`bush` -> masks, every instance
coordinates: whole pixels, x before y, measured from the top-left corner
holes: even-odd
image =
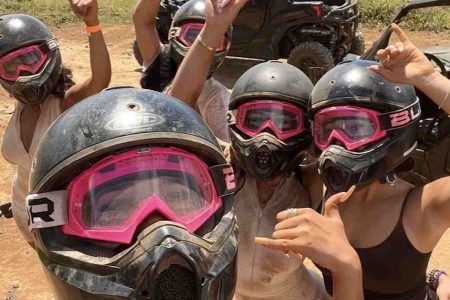
[[[0,14],[23,13],[29,14],[35,16],[41,20],[47,25],[51,27],[57,27],[65,24],[76,23],[78,20],[72,11],[67,0],[0,0]],[[100,18],[102,23],[107,23],[111,24],[118,23],[127,23],[131,22],[131,14],[136,1],[132,0],[99,0]]]
[[[421,9],[410,12],[402,23],[402,27],[408,30],[430,30],[441,31],[450,29],[450,11],[449,7],[438,7],[434,8]],[[370,27],[384,27],[390,23],[403,5],[407,3],[407,0],[359,0],[360,1],[362,16],[362,22]]]

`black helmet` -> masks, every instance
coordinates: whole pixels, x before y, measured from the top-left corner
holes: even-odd
[[[40,103],[45,100],[56,87],[62,71],[61,56],[58,47],[58,43],[47,27],[39,20],[31,16],[23,14],[13,14],[0,16],[0,58],[15,50],[32,45],[41,45],[48,58],[37,74],[21,76],[15,81],[9,81],[5,80],[0,77],[0,84],[13,96],[20,101],[26,103]]]
[[[30,223],[39,255],[60,299],[231,299],[234,291],[238,231],[232,206],[232,171],[226,162],[216,139],[200,116],[184,103],[158,92],[131,88],[115,88],[106,90],[79,103],[66,112],[50,127],[37,149],[31,173],[30,188],[33,194],[28,197]],[[101,167],[101,161],[133,151],[139,155],[158,149],[177,149],[200,158],[211,179],[223,204],[193,234],[176,222],[161,221],[148,225],[148,219],[141,222],[130,244],[117,244],[66,234],[65,227],[45,223],[60,219],[54,216],[57,209],[57,203],[52,201],[50,195],[57,190],[79,191],[71,184],[91,169],[98,168],[99,177],[120,168],[129,160],[123,160],[107,167]],[[92,193],[97,193],[97,186],[86,193],[80,192],[83,200],[79,206],[85,210],[85,204],[92,205]],[[177,163],[184,160],[170,154],[166,160],[160,156],[156,156],[156,163]],[[115,184],[120,185],[136,179],[125,174]],[[128,195],[126,201],[119,200],[126,209],[133,197]],[[165,173],[161,176],[174,173],[172,168],[157,170]],[[42,215],[42,203],[47,204],[46,219]],[[116,214],[124,209],[117,209],[111,213]],[[98,187],[105,189],[103,180]],[[40,204],[40,211],[32,208]],[[143,169],[139,168],[137,174],[142,174]],[[41,225],[33,227],[37,221]],[[167,189],[169,185],[159,186]],[[69,211],[68,222],[72,216]],[[68,212],[67,208],[59,210]],[[142,157],[137,162],[144,161]]]
[[[384,180],[389,175],[399,166],[406,161],[417,145],[415,133],[420,114],[420,105],[413,87],[408,85],[395,84],[386,80],[376,73],[368,69],[369,65],[377,64],[373,61],[358,60],[341,63],[324,75],[315,86],[311,94],[310,109],[311,118],[316,116],[317,112],[329,107],[346,106],[361,107],[377,111],[385,117],[383,125],[387,133],[385,137],[374,142],[359,150],[350,151],[340,145],[332,144],[325,149],[319,159],[319,171],[328,190],[333,193],[345,191],[352,185],[362,186],[370,183],[378,179]],[[397,117],[404,117],[405,123],[401,125],[394,125]],[[314,128],[315,135],[319,128]]]
[[[306,112],[308,101],[313,85],[309,78],[300,70],[291,65],[275,61],[268,62],[259,64],[251,68],[240,77],[234,86],[232,93],[229,107],[230,111],[228,116],[230,137],[233,149],[243,169],[254,176],[267,179],[273,178],[279,175],[292,172],[304,156],[304,151],[311,145],[311,135],[306,115],[302,113],[304,130],[294,136],[282,141],[272,132],[262,132],[252,137],[240,130],[236,123],[235,115],[244,104],[257,100],[276,100],[291,104]]]
[[[188,23],[205,23],[205,0],[190,0],[180,7],[173,18],[169,34],[169,38],[170,54],[173,60],[180,64],[188,52],[189,48],[182,44],[178,37],[182,25]],[[232,37],[232,28],[230,25],[225,35],[226,45],[225,50],[215,52],[214,59],[210,68],[210,75],[222,64],[227,54]]]

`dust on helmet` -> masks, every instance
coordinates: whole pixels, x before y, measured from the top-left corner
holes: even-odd
[[[311,144],[311,135],[306,113],[308,101],[313,85],[309,78],[300,70],[293,66],[276,61],[271,61],[256,65],[244,73],[237,81],[232,91],[228,114],[230,138],[233,149],[241,167],[251,175],[265,179],[270,179],[283,174],[290,174],[296,168]]]
[[[417,145],[415,134],[421,111],[418,98],[412,86],[391,83],[367,68],[376,63],[371,61],[357,60],[342,63],[331,70],[322,77],[313,89],[309,106],[310,116],[314,119],[313,130],[315,144],[323,151],[319,159],[319,171],[328,190],[333,193],[345,191],[352,185],[359,187],[366,185],[376,180],[386,180],[390,182],[394,177],[392,172],[409,158]]]
[[[56,87],[62,71],[61,56],[58,47],[58,43],[47,27],[39,20],[31,16],[23,14],[0,15],[0,83],[4,89],[17,99],[22,102],[31,104],[40,103],[45,100]],[[5,72],[16,72],[16,76],[9,77],[5,77]]]
[[[33,163],[30,182],[31,193],[28,197],[29,223],[40,259],[60,299],[232,299],[234,290],[238,231],[232,206],[234,185],[232,169],[226,162],[216,139],[200,116],[184,103],[162,93],[132,88],[115,88],[104,91],[77,104],[55,121],[39,144]]]
[[[169,31],[169,44],[170,56],[179,65],[187,54],[191,45],[199,33],[206,19],[205,16],[205,0],[190,0],[182,5],[175,14],[173,18],[171,27]],[[230,26],[225,34],[224,40],[221,47],[216,52],[210,68],[210,74],[212,74],[224,61],[229,49],[232,37],[232,27]]]

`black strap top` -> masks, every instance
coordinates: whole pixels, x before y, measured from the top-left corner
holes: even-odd
[[[409,195],[409,193],[403,202],[399,219],[393,231],[385,241],[375,247],[369,248],[355,248],[361,261],[363,273],[363,284],[365,300],[387,299],[404,300],[424,300],[427,294],[426,279],[426,270],[432,252],[423,254],[414,248],[406,234],[402,222],[404,209]],[[330,271],[318,266],[323,273],[324,283],[329,294],[332,294],[332,276]]]

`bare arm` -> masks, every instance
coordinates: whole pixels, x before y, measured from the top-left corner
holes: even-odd
[[[378,51],[377,55],[383,66],[372,66],[369,68],[377,72],[388,80],[393,82],[409,84],[413,85],[419,89],[446,112],[450,114],[450,81],[436,70],[425,55],[411,42],[404,31],[398,25],[394,24],[392,26],[394,32],[398,37],[400,41],[394,45],[389,46],[386,48]]]
[[[89,39],[90,56],[91,74],[88,78],[72,87],[66,92],[64,101],[62,103],[61,107],[63,111],[80,101],[108,87],[111,79],[111,64],[109,55],[105,41],[102,32],[98,31],[90,34]],[[96,0],[69,0],[75,13],[81,17],[87,26],[94,26],[99,24],[98,17],[98,9]]]
[[[198,38],[189,50],[188,53],[181,64],[173,81],[172,87],[169,94],[183,101],[192,107],[194,107],[206,80],[215,52],[209,50],[200,43]],[[225,32],[247,0],[232,0],[219,13],[217,8],[218,0],[206,0],[206,23],[199,35],[206,44],[215,49],[219,47],[225,35]]]
[[[137,42],[143,58],[144,66],[148,66],[153,60],[160,50],[160,42],[156,26],[156,20],[159,10],[160,0],[138,0],[133,13],[133,19]]]

